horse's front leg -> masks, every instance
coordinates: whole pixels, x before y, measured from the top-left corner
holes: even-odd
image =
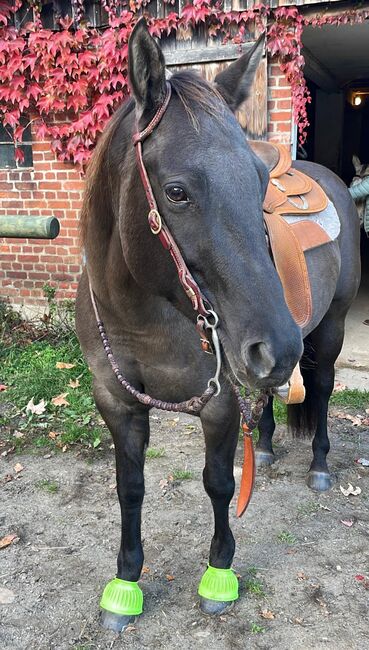
[[[117,490],[120,504],[122,529],[121,544],[117,562],[118,568],[117,577],[106,585],[100,604],[101,608],[101,622],[104,627],[120,632],[131,622],[134,617],[142,612],[143,598],[142,592],[137,583],[140,577],[144,558],[141,537],[141,511],[144,494],[144,464],[145,452],[149,439],[149,421],[148,410],[139,404],[129,407],[125,406],[121,403],[111,403],[111,399],[103,399],[95,390],[95,398],[99,411],[111,431],[115,445]]]
[[[230,394],[229,401],[217,399],[210,403],[201,415],[201,419],[205,437],[206,449],[206,456],[203,474],[204,487],[212,503],[214,514],[215,529],[211,544],[208,569],[203,576],[199,586],[200,604],[202,611],[207,614],[221,614],[238,596],[238,584],[236,576],[230,568],[232,563],[235,549],[235,541],[229,525],[229,504],[233,496],[235,485],[233,473],[234,458],[239,434],[240,416],[235,399]]]

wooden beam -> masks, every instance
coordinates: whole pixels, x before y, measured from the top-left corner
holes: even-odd
[[[340,90],[339,84],[334,76],[312,53],[305,45],[302,51],[305,61],[304,76],[311,80],[320,88],[328,92],[339,92]]]
[[[240,55],[248,51],[254,43],[252,42],[239,45],[230,44],[214,47],[208,46],[203,48],[193,49],[165,50],[163,46],[163,50],[167,67],[174,66],[195,64],[216,62],[233,60],[239,58]]]

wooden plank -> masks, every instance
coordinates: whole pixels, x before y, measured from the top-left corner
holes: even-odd
[[[192,49],[181,49],[166,51],[164,44],[163,50],[167,66],[194,65],[198,65],[202,63],[208,63],[234,60],[247,51],[252,47],[253,43],[247,43],[240,45],[229,44],[216,47],[207,46],[207,47]]]

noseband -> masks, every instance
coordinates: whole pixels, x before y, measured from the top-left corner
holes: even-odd
[[[197,313],[197,329],[200,334],[203,351],[216,354],[216,371],[203,394],[199,397],[194,397],[184,402],[174,403],[161,401],[137,390],[125,379],[115,359],[102,321],[99,314],[94,293],[89,282],[91,300],[103,346],[109,362],[120,384],[136,399],[145,405],[163,410],[199,414],[212,397],[219,395],[221,388],[219,380],[221,369],[221,351],[217,329],[219,322],[218,316],[196,282],[188,268],[182,255],[159,210],[143,159],[142,144],[159,124],[167,109],[171,98],[171,84],[166,81],[166,97],[152,119],[143,131],[136,131],[133,135],[133,144],[135,148],[137,164],[149,207],[148,222],[153,235],[158,236],[162,245],[170,254],[176,267],[179,280],[194,309]],[[269,397],[268,392],[261,394],[253,405],[249,397],[245,398],[241,395],[240,388],[232,383],[233,389],[236,395],[241,415],[244,434],[245,456],[251,454],[252,460],[247,469],[244,461],[237,515],[241,517],[250,500],[255,470],[253,456],[252,431],[257,425]]]

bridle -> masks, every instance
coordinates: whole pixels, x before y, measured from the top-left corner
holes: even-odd
[[[179,280],[194,309],[197,313],[197,322],[196,327],[200,334],[202,347],[205,352],[214,353],[216,358],[216,370],[214,376],[210,378],[206,389],[200,397],[195,396],[185,402],[173,403],[155,399],[150,396],[135,389],[124,377],[115,359],[102,321],[100,317],[91,283],[89,281],[90,296],[100,335],[107,358],[119,382],[126,391],[143,404],[163,410],[199,414],[212,397],[219,395],[221,388],[219,381],[222,361],[220,344],[217,330],[219,322],[218,316],[209,301],[204,295],[188,268],[184,259],[159,210],[143,159],[142,144],[159,124],[167,109],[171,98],[171,85],[167,80],[165,98],[152,119],[144,130],[135,132],[132,139],[136,154],[136,161],[149,206],[148,221],[152,233],[159,238],[162,245],[170,254],[175,264]],[[247,443],[249,453],[253,455],[252,438],[252,431],[256,427],[269,398],[269,391],[260,394],[255,403],[252,403],[249,396],[243,397],[239,385],[231,384],[236,395],[240,410],[242,421],[242,426],[245,436],[245,451]],[[241,508],[239,498],[238,513],[239,517],[244,512],[250,499],[254,477],[254,461],[252,459],[249,491],[242,501]],[[244,463],[243,476],[245,467]]]

